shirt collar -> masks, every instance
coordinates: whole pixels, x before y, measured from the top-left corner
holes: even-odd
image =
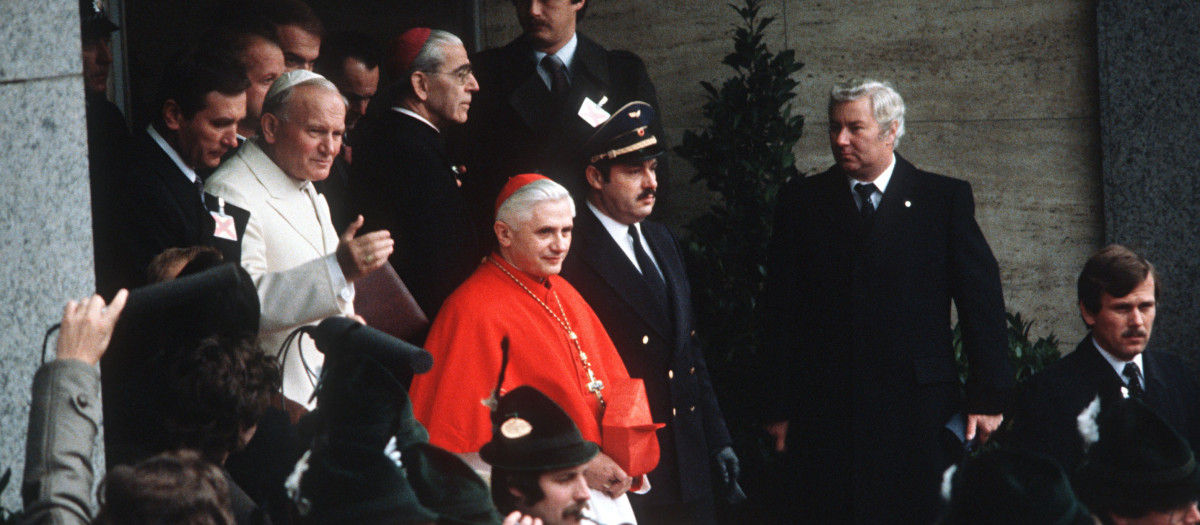
[[[186,177],[190,182],[194,183],[198,180],[198,176],[192,168],[187,166],[174,148],[170,146],[167,142],[157,131],[152,125],[148,125],[147,132],[151,137],[164,151]]]
[[[436,126],[426,119],[420,115],[406,108],[397,106],[391,108],[392,110],[411,117],[417,119],[417,120],[426,124],[434,130],[440,134],[440,130]]]
[[[630,225],[623,224],[610,217],[604,213],[589,200],[586,205],[598,219],[607,231],[615,238],[622,239],[627,236]]]
[[[1143,364],[1143,357],[1142,353],[1135,355],[1133,359],[1129,361],[1122,360],[1101,347],[1094,337],[1091,337],[1094,346],[1114,370],[1124,383],[1128,383],[1127,379],[1123,374],[1125,366],[1130,362],[1135,363],[1141,371],[1143,388],[1145,384],[1145,370]]]
[[[893,153],[889,164],[881,174],[872,182],[876,187],[877,191],[881,194],[885,193],[887,187],[893,174],[896,163],[896,158],[894,153]],[[847,175],[846,178],[852,191],[856,184],[861,182]]]

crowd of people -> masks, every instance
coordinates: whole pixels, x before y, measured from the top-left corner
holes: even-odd
[[[114,25],[98,2],[80,0],[98,295],[66,304],[54,359],[34,377],[23,496],[27,523],[306,523],[716,524],[719,502],[769,509],[754,516],[772,523],[1093,523],[1116,524],[1199,523],[1200,378],[1177,355],[1148,350],[1158,282],[1153,265],[1127,247],[1109,245],[1085,262],[1077,296],[1088,334],[1073,353],[1018,386],[1012,382],[999,266],[976,220],[970,184],[921,170],[895,152],[904,131],[905,101],[889,83],[866,79],[843,81],[829,91],[829,138],[835,164],[823,174],[792,179],[780,192],[766,271],[761,430],[785,473],[766,491],[743,493],[739,461],[705,362],[682,247],[670,228],[651,219],[666,178],[666,138],[646,66],[633,52],[608,50],[576,31],[592,0],[513,0],[523,34],[506,46],[469,55],[460,37],[437,28],[409,28],[382,45],[355,31],[330,31],[302,0],[244,1],[168,63],[161,78],[150,125],[131,134],[106,94]],[[103,418],[107,471],[95,501],[90,457]],[[957,314],[968,371],[963,384],[953,348],[952,305]]]

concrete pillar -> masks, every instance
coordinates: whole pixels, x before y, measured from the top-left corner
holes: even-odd
[[[1195,289],[1200,280],[1200,179],[1196,169],[1200,164],[1200,107],[1196,103],[1196,86],[1200,84],[1200,5],[1192,0],[1101,0],[1097,9],[1100,113],[1102,135],[1104,212],[1107,241],[1130,245],[1154,263],[1160,276],[1158,311],[1151,346],[1200,357],[1195,341],[1200,337],[1200,298]]]
[[[0,500],[0,504],[9,509],[20,508],[19,488],[24,461],[25,431],[28,419],[30,383],[41,359],[39,350],[45,330],[60,319],[65,299],[87,295],[94,289],[84,94],[81,71],[78,5],[75,0],[7,0],[0,3],[0,85],[0,182],[0,335],[0,449],[0,471],[11,467],[15,476]]]

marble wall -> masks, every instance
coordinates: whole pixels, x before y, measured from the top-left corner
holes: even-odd
[[[1067,351],[1084,332],[1075,304],[1074,280],[1086,257],[1104,241],[1098,116],[1095,0],[965,0],[950,2],[907,0],[870,0],[858,2],[798,0],[767,0],[763,13],[775,17],[767,42],[772,50],[791,48],[806,65],[798,74],[799,87],[794,111],[806,118],[805,135],[796,148],[799,169],[807,173],[821,172],[832,163],[825,132],[827,91],[833,83],[852,77],[867,76],[890,80],[906,99],[908,133],[898,150],[919,167],[970,181],[976,192],[977,218],[1000,263],[1008,308],[1036,321],[1034,335],[1057,334]],[[656,86],[669,138],[677,144],[684,131],[705,125],[699,109],[704,101],[700,81],[720,82],[731,73],[720,61],[732,48],[729,30],[739,17],[724,1],[658,0],[594,0],[579,30],[607,47],[635,51],[645,60]],[[693,171],[681,159],[672,159],[675,194],[665,220],[679,227],[704,210],[711,198],[701,186],[686,183]],[[520,33],[510,2],[484,2],[484,45],[502,45]]]
[[[1099,106],[1103,163],[1104,211],[1107,239],[1138,249],[1156,265],[1160,278],[1159,314],[1155,325],[1153,345],[1200,357],[1194,342],[1200,337],[1200,298],[1195,287],[1200,281],[1200,266],[1195,255],[1200,247],[1200,179],[1195,173],[1200,147],[1200,129],[1196,124],[1200,109],[1196,103],[1196,88],[1200,79],[1200,4],[1190,0],[1101,0],[1098,10]]]
[[[82,297],[94,289],[83,88],[81,73],[78,3],[72,0],[7,0],[0,5],[0,99],[0,165],[5,166],[4,191],[0,193],[0,259],[4,260],[0,278],[0,365],[0,471],[12,467],[15,477],[0,498],[0,506],[10,509],[19,508],[19,488],[24,461],[25,431],[28,418],[30,381],[40,362],[39,350],[45,330],[60,319],[66,298]]]

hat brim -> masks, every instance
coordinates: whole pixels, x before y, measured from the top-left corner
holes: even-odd
[[[1140,483],[1127,483],[1120,479],[1091,479],[1081,475],[1079,492],[1085,503],[1108,509],[1133,508],[1148,508],[1162,511],[1178,508],[1196,500],[1200,495],[1200,465],[1185,477],[1169,482],[1152,484]],[[1096,504],[1103,501],[1102,505]]]
[[[599,452],[599,446],[589,441],[580,441],[560,448],[545,450],[537,450],[536,453],[520,454],[505,450],[492,441],[486,444],[480,449],[480,457],[495,468],[499,468],[516,471],[546,471],[574,467],[591,461]]]
[[[83,26],[81,31],[84,38],[97,38],[107,36],[113,32],[117,31],[121,28],[106,17],[97,17],[96,19],[86,22]]]
[[[663,156],[666,152],[665,147],[664,149],[661,144],[657,143],[610,159],[604,159],[593,163],[599,165],[626,164],[639,163]]]

